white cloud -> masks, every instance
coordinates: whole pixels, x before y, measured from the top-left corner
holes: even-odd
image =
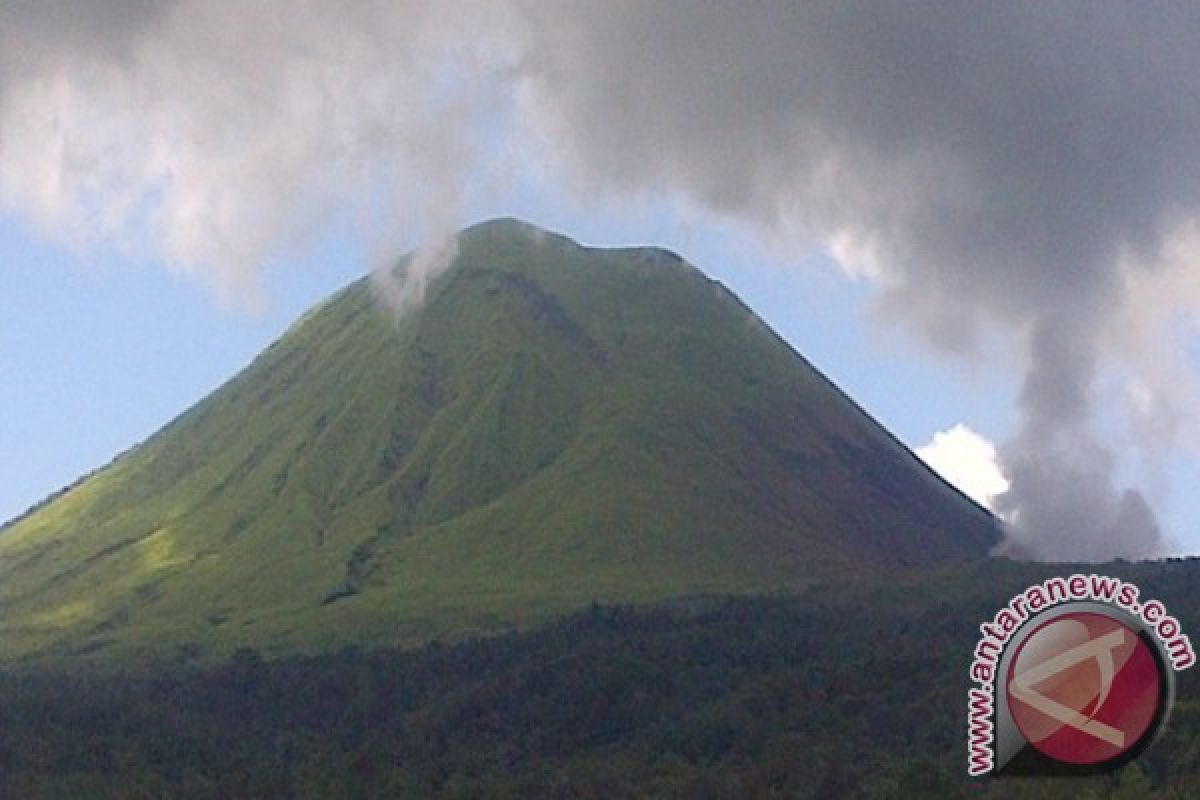
[[[477,144],[498,92],[494,84],[512,61],[503,10],[467,0],[433,13],[425,3],[300,1],[218,5],[201,0],[171,0],[118,26],[75,0],[66,5],[29,6],[26,14],[0,11],[0,87],[0,209],[22,213],[43,231],[85,245],[102,238],[160,258],[174,268],[203,276],[226,298],[240,302],[253,295],[262,264],[304,248],[334,225],[362,226],[366,245],[383,261],[393,260],[416,233],[432,240],[457,227],[465,184],[486,179],[488,164],[480,161]],[[73,47],[58,45],[61,32],[76,10]]]
[[[1007,491],[1010,484],[999,467],[997,449],[992,442],[960,422],[948,430],[936,433],[928,444],[916,450],[917,455],[944,478],[978,503],[990,509],[994,497]]]

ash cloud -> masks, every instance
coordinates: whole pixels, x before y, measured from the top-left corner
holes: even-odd
[[[251,289],[261,264],[302,247],[332,225],[358,226],[381,267],[375,285],[399,310],[411,306],[450,251],[440,247],[479,182],[520,169],[544,169],[582,197],[658,196],[737,221],[782,247],[826,247],[846,271],[878,285],[878,314],[915,331],[940,353],[978,357],[974,342],[999,337],[1025,359],[1019,430],[1000,452],[1011,489],[995,501],[1013,520],[1009,551],[1049,558],[1138,557],[1166,548],[1151,507],[1159,486],[1130,486],[1117,454],[1136,451],[1147,475],[1160,475],[1172,450],[1197,438],[1182,410],[1194,399],[1177,325],[1200,308],[1195,276],[1200,208],[1199,8],[1192,5],[790,2],[607,2],[551,4],[521,0],[439,3],[331,0],[221,4],[190,0],[106,3],[64,1],[6,4],[0,11],[0,203],[53,233],[85,243],[100,237],[127,241],[237,297]],[[383,267],[417,230],[427,245],[407,273]]]

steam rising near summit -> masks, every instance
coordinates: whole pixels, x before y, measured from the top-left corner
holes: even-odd
[[[632,3],[549,4],[517,1],[443,4],[270,0],[252,5],[163,0],[112,4],[101,14],[86,2],[8,4],[0,14],[0,201],[44,228],[83,241],[112,238],[202,274],[231,297],[248,291],[261,264],[307,246],[333,225],[356,225],[378,265],[400,252],[403,231],[454,231],[470,198],[503,194],[506,174],[538,168],[584,197],[645,195],[679,198],[697,209],[736,219],[783,247],[826,247],[847,271],[874,282],[879,314],[918,333],[937,351],[978,358],[981,343],[997,343],[1024,363],[1019,431],[1000,451],[1010,490],[995,501],[1014,521],[1009,549],[1051,559],[1160,554],[1166,546],[1152,506],[1166,491],[1166,459],[1178,446],[1195,447],[1196,431],[1180,411],[1195,398],[1179,322],[1194,320],[1200,294],[1193,264],[1200,249],[1200,102],[1193,91],[1200,8],[986,4],[982,5],[817,3]],[[1123,468],[1114,445],[1138,455],[1139,475]],[[420,278],[392,287],[402,307]]]

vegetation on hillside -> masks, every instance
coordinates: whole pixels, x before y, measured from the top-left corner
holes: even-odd
[[[895,586],[761,598],[713,598],[651,609],[591,607],[538,630],[410,651],[348,649],[320,656],[269,661],[246,649],[223,667],[122,674],[8,674],[0,677],[0,793],[7,797],[218,798],[480,797],[897,798],[1189,797],[1200,772],[1200,705],[1192,672],[1180,674],[1179,701],[1164,736],[1139,760],[1116,774],[1080,780],[967,780],[964,725],[967,667],[981,621],[991,616],[1010,594],[1061,569],[997,562],[900,578]],[[1121,567],[1190,627],[1200,619],[1199,563]]]

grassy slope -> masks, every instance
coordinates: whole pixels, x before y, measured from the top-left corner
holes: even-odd
[[[764,591],[932,559],[983,554],[992,536],[988,518],[941,482],[798,357],[727,291],[669,253],[654,249],[594,251],[511,220],[476,226],[463,236],[459,263],[433,287],[424,309],[397,323],[377,307],[365,282],[354,284],[308,314],[242,374],[132,452],[11,526],[0,537],[0,659],[78,653],[219,656],[247,644],[272,652],[319,649],[348,641],[405,642],[534,622],[592,601],[646,601],[705,592]]]

